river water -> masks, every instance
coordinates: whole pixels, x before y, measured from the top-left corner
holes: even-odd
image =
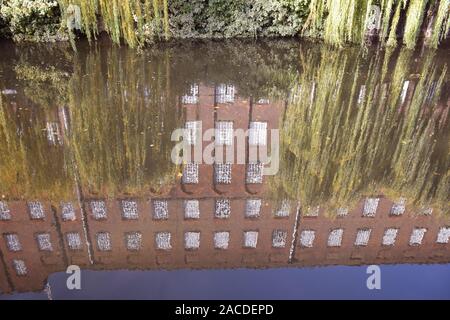
[[[69,44],[16,44],[0,41],[0,299],[31,298],[39,299],[116,298],[143,299],[248,298],[450,298],[450,147],[448,49],[389,50],[357,47],[337,49],[314,43],[286,40],[173,42],[138,51],[101,41],[93,45],[79,41],[76,52]],[[81,289],[68,290],[68,266],[80,267]]]

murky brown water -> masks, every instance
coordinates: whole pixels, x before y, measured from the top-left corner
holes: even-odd
[[[73,264],[92,270],[139,269],[149,270],[182,269],[274,268],[340,265],[446,263],[450,261],[449,85],[448,49],[414,52],[402,48],[391,52],[351,48],[340,50],[294,41],[230,41],[226,42],[189,42],[139,51],[116,47],[102,42],[92,48],[81,42],[76,53],[67,44],[15,46],[8,42],[0,43],[0,231],[0,292],[41,290],[48,276]],[[221,134],[222,144],[232,143],[245,158],[244,163],[213,164],[191,159],[183,165],[173,164],[172,153],[176,142],[170,138],[176,128],[190,128],[192,136],[216,128]],[[242,146],[233,138],[231,128],[252,131]],[[272,156],[270,164],[261,164],[262,159],[249,160],[253,149]],[[222,147],[217,139],[211,155],[217,158]],[[274,175],[265,175],[265,168],[275,168]],[[205,149],[212,141],[204,141],[199,144]]]

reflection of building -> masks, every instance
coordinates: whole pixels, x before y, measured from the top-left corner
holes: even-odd
[[[170,197],[165,199],[86,200],[83,204],[85,214],[75,207],[75,219],[64,219],[63,207],[55,207],[42,202],[44,217],[33,218],[31,206],[25,202],[8,202],[8,209],[11,213],[11,220],[1,220],[2,239],[0,246],[2,257],[0,284],[2,292],[41,290],[49,274],[58,271],[64,271],[71,263],[92,269],[150,269],[263,267],[373,264],[394,263],[439,263],[450,262],[449,240],[450,236],[450,220],[430,215],[415,216],[406,209],[404,213],[397,215],[391,213],[395,204],[385,198],[380,199],[373,216],[364,216],[364,201],[345,215],[330,218],[320,209],[311,215],[305,210],[296,225],[296,204],[286,202],[280,207],[264,199],[260,202],[253,197],[230,197],[228,202],[216,197],[182,198]],[[295,238],[294,259],[289,259],[293,235]]]
[[[79,210],[75,210],[75,219],[64,221],[62,208],[52,207],[48,204],[42,204],[44,215],[41,219],[32,219],[26,202],[9,202],[8,207],[12,214],[10,220],[1,221],[3,237],[0,246],[2,254],[2,278],[9,280],[1,283],[3,292],[13,289],[18,291],[39,290],[43,287],[45,280],[50,273],[64,270],[69,265],[74,264],[95,269],[112,269],[135,268],[150,269],[252,267],[262,267],[272,265],[281,265],[286,262],[289,252],[295,216],[291,209],[288,216],[276,216],[276,211],[269,202],[260,199],[228,198],[225,202],[220,198],[206,197],[193,200],[177,198],[142,200],[94,200],[83,203],[86,211],[84,217]],[[20,244],[20,248],[15,249],[7,235],[16,235]],[[43,247],[38,236],[43,234],[48,235],[46,239],[47,246]],[[16,263],[23,261],[26,271],[16,269]],[[86,244],[85,235],[91,245],[90,249]],[[86,220],[87,229],[83,227],[83,218]],[[90,265],[90,254],[94,264]]]
[[[187,139],[192,145],[192,162],[185,165],[184,176],[185,182],[195,181],[197,183],[184,183],[180,191],[177,195],[184,196],[191,193],[202,194],[202,196],[239,196],[256,194],[263,192],[262,165],[249,156],[258,151],[263,154],[270,153],[271,147],[270,130],[278,128],[279,122],[284,109],[284,104],[279,101],[270,103],[268,99],[253,98],[243,99],[237,95],[236,89],[231,85],[219,85],[214,88],[200,85],[193,85],[190,91],[196,94],[195,98],[191,96],[185,96],[182,100],[186,120],[185,127],[189,133]],[[218,162],[214,166],[195,162],[194,149],[197,143],[201,143],[204,151],[212,141],[202,141],[202,137],[206,130],[215,128],[215,156],[223,154],[223,163]],[[245,142],[245,154],[239,156],[235,146],[241,142],[233,134],[236,130],[249,131],[249,135]],[[227,148],[231,148],[234,152],[232,162],[225,158]],[[245,158],[241,162],[240,157]]]
[[[104,199],[100,196],[94,198],[80,195],[80,199],[62,203],[11,201],[0,202],[0,255],[0,288],[1,292],[42,290],[49,274],[64,270],[72,264],[96,270],[109,269],[149,269],[265,267],[400,263],[450,262],[449,238],[450,234],[450,218],[434,216],[432,212],[417,216],[406,207],[403,200],[394,203],[384,197],[365,199],[355,208],[340,208],[336,214],[320,208],[303,208],[294,201],[275,202],[265,197],[265,181],[258,170],[258,164],[222,164],[208,165],[192,162],[185,165],[184,174],[179,183],[166,193],[155,197]],[[267,131],[276,127],[283,110],[283,103],[271,103],[266,99],[241,99],[233,86],[226,85],[215,88],[193,85],[188,96],[181,99],[186,121],[186,128],[192,129],[192,137],[199,133],[197,124],[201,121],[202,131],[212,128],[221,133],[216,145],[216,151],[235,141],[229,129],[254,129],[246,142],[247,148],[270,148],[271,141]],[[205,147],[210,142],[202,142]]]
[[[65,235],[70,232],[76,232],[82,236],[83,232],[79,211],[76,210],[76,219],[72,221],[64,221],[61,208],[57,208],[46,202],[36,202],[12,201],[2,207],[11,213],[9,219],[0,221],[2,233],[2,241],[0,248],[4,270],[1,278],[5,279],[6,288],[12,288],[18,291],[25,291],[42,289],[45,280],[50,273],[65,269],[69,262],[86,265],[85,250],[74,252],[65,249]],[[13,235],[19,244],[15,249],[11,250],[11,243],[5,235]]]

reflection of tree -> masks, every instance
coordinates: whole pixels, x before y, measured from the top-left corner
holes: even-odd
[[[71,55],[69,60],[74,66],[69,78],[59,82],[54,75],[65,74],[65,66],[42,68],[35,57],[30,58],[26,49],[18,59],[14,59],[15,67],[9,69],[4,64],[1,70],[6,70],[9,78],[14,71],[17,79],[8,79],[12,83],[17,80],[20,85],[18,95],[7,99],[3,95],[0,111],[0,138],[5,142],[0,145],[0,192],[10,199],[20,197],[58,200],[74,196],[74,174],[79,175],[82,188],[89,193],[113,194],[122,193],[140,194],[150,191],[156,192],[163,186],[170,187],[176,176],[170,157],[171,147],[170,135],[175,127],[181,127],[180,121],[181,117],[177,108],[176,92],[170,87],[169,56],[162,52],[150,58],[135,51],[111,48],[103,50],[89,50],[76,56]],[[61,144],[52,144],[48,137],[48,123],[56,125]],[[65,128],[64,116],[69,127]],[[0,87],[6,87],[4,82]]]
[[[21,63],[16,66],[15,71],[19,80],[23,82],[24,86],[24,93],[29,97],[37,104],[43,107],[58,105],[62,105],[67,97],[67,83],[69,76],[69,74],[58,69],[53,66],[46,67],[42,67],[25,63]]]
[[[69,105],[72,127],[69,136],[69,147],[74,154],[82,185],[90,193],[143,193],[150,188],[156,190],[175,181],[175,168],[170,159],[171,146],[170,135],[174,128],[180,126],[180,117],[175,97],[172,93],[166,67],[169,62],[165,56],[160,56],[158,61],[148,64],[146,58],[130,50],[124,51],[114,49],[90,53],[77,64],[69,85]]]
[[[238,94],[244,97],[266,98],[270,95],[282,98],[286,96],[299,68],[298,53],[299,43],[295,41],[258,40],[258,42],[241,40],[229,40],[218,43],[210,41],[198,42],[185,42],[169,49],[172,58],[171,68],[174,81],[179,81],[180,85],[185,84],[185,91],[189,88],[188,84],[194,82],[202,82],[209,85],[213,85],[222,83],[233,84],[238,90]]]
[[[0,87],[4,88],[17,83],[19,94],[16,100],[2,107],[2,129],[14,142],[2,145],[2,167],[7,163],[12,167],[0,172],[0,181],[11,181],[1,185],[1,190],[9,197],[21,196],[46,198],[53,187],[54,194],[62,194],[53,184],[72,183],[73,179],[66,179],[76,164],[83,190],[93,193],[140,193],[150,189],[158,190],[161,186],[174,180],[175,172],[170,160],[170,134],[175,127],[180,127],[176,97],[182,96],[192,83],[230,83],[236,85],[241,94],[265,97],[271,92],[287,93],[295,65],[295,42],[279,42],[275,41],[256,44],[249,42],[217,44],[208,42],[200,43],[187,43],[174,47],[156,46],[151,50],[141,52],[104,45],[97,50],[80,43],[76,54],[67,46],[47,46],[35,44],[8,51],[8,56],[0,62],[0,67],[6,77],[6,83],[0,78]],[[46,125],[49,121],[58,124],[64,145],[51,147],[46,139]],[[16,133],[18,120],[30,134],[26,141]],[[14,178],[23,174],[28,180],[28,190],[22,189]],[[67,115],[71,128],[67,132],[61,119],[62,109],[68,110]],[[34,174],[24,175],[32,167],[39,167]],[[21,157],[29,158],[30,164],[22,161]],[[39,158],[29,151],[42,153]],[[74,188],[70,187],[63,194],[72,192]],[[41,183],[36,174],[46,179]],[[15,103],[19,108],[12,108]]]
[[[448,108],[440,99],[447,73],[447,66],[439,64],[430,53],[416,66],[411,52],[404,50],[395,55],[391,52],[378,53],[367,60],[359,52],[333,51],[323,48],[319,51],[308,51],[302,57],[304,67],[287,108],[285,120],[282,124],[281,171],[271,182],[273,189],[279,194],[301,200],[304,205],[325,205],[331,208],[350,206],[364,195],[383,193],[395,199],[404,195],[414,206],[431,205],[442,211],[448,211],[449,177],[448,145],[449,141]],[[417,66],[419,72],[418,79],[413,79]],[[409,80],[408,94],[403,90]]]
[[[67,165],[67,156],[61,148],[49,144],[44,133],[46,117],[45,109],[20,108],[17,113],[13,113],[0,93],[0,139],[3,143],[0,143],[0,195],[12,198],[22,198],[32,199],[38,197],[46,199],[69,199],[74,189],[73,180],[73,172]]]
[[[40,44],[16,46],[13,51],[7,47],[5,49],[5,57],[0,62],[0,68],[5,76],[5,84],[9,82],[13,83],[17,82],[18,88],[31,102],[43,108],[50,110],[65,104],[67,99],[67,89],[68,81],[72,72],[72,67],[74,54],[70,46],[64,43],[58,43],[51,46]],[[49,57],[53,62],[48,63]]]
[[[363,195],[381,192],[395,198],[401,195],[417,205],[433,205],[442,209],[449,195],[448,151],[449,125],[444,86],[447,82],[447,70],[440,58],[427,53],[426,58],[416,60],[412,51],[361,53],[353,48],[340,51],[293,42],[263,41],[256,43],[230,41],[219,45],[213,42],[175,44],[169,47],[157,45],[151,50],[141,52],[105,45],[89,48],[80,44],[76,54],[69,50],[45,51],[44,47],[30,46],[10,63],[18,79],[5,79],[18,82],[19,99],[2,97],[0,131],[1,139],[8,142],[0,144],[0,191],[11,197],[47,197],[72,192],[74,165],[84,191],[91,194],[139,194],[151,190],[155,191],[174,182],[176,169],[170,162],[170,134],[175,127],[181,127],[177,97],[184,95],[192,83],[233,84],[241,96],[285,98],[293,86],[282,126],[281,171],[271,182],[278,196],[297,198],[310,205],[349,206]],[[58,122],[63,145],[48,145],[45,128],[48,121]],[[42,57],[58,54],[58,64],[51,64],[54,68],[39,68],[43,59],[36,59],[37,52]],[[69,130],[65,130],[60,111],[67,110]],[[0,61],[3,74],[9,77],[14,72],[6,71],[8,61]],[[408,95],[403,90],[406,79],[410,81]],[[0,87],[5,89],[4,76],[0,81]],[[39,95],[48,86],[45,96]],[[69,76],[59,77],[70,70]]]

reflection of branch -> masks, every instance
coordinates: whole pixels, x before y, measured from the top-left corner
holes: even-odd
[[[147,193],[151,189],[158,190],[166,184],[174,183],[176,167],[171,165],[170,156],[170,131],[178,125],[177,112],[166,112],[175,105],[176,98],[168,88],[166,68],[152,69],[155,65],[142,63],[144,58],[136,59],[134,54],[123,57],[117,55],[117,50],[110,50],[108,54],[108,61],[113,61],[105,71],[101,67],[102,54],[91,56],[86,61],[86,68],[94,72],[84,76],[76,71],[71,81],[70,100],[71,117],[73,121],[73,132],[71,136],[71,147],[75,149],[76,159],[80,169],[81,183],[88,193],[100,193],[110,195],[118,193],[129,193],[138,194]],[[146,75],[156,71],[155,77],[148,79]],[[164,122],[164,128],[160,127]]]
[[[39,109],[34,110],[31,119],[29,111],[21,108],[16,112],[0,99],[0,138],[3,142],[0,146],[0,195],[12,199],[18,199],[23,197],[61,200],[68,199],[73,189],[70,177],[72,172],[65,165],[64,154],[60,148],[49,145],[42,130],[42,123],[45,123],[46,113]]]
[[[14,67],[17,79],[23,82],[25,94],[29,99],[42,107],[52,108],[63,104],[64,100],[67,96],[67,87],[69,78],[69,74],[66,72],[58,70],[53,66],[45,68],[32,65],[28,63],[20,63]]]
[[[423,65],[420,79],[416,85],[414,91],[406,101],[402,113],[398,113],[403,82],[408,79],[412,55],[403,50],[394,62],[394,67],[390,85],[384,85],[387,77],[387,68],[380,68],[386,62],[376,57],[370,59],[367,67],[360,68],[359,62],[347,65],[342,61],[361,61],[358,56],[351,57],[344,52],[332,52],[324,48],[318,57],[310,56],[304,64],[304,73],[300,77],[297,85],[302,89],[289,103],[286,119],[282,125],[281,168],[279,177],[274,177],[271,182],[274,191],[281,187],[290,198],[299,199],[305,205],[326,205],[336,208],[348,205],[364,196],[382,191],[396,197],[404,194],[412,204],[421,205],[434,201],[437,207],[444,208],[446,198],[436,192],[449,184],[441,161],[448,162],[446,152],[438,151],[436,137],[445,142],[447,134],[436,126],[441,119],[433,113],[423,114],[424,106],[436,106],[446,73],[446,67],[437,67],[432,55],[428,57]],[[310,107],[311,88],[313,84],[317,87],[313,103]]]

